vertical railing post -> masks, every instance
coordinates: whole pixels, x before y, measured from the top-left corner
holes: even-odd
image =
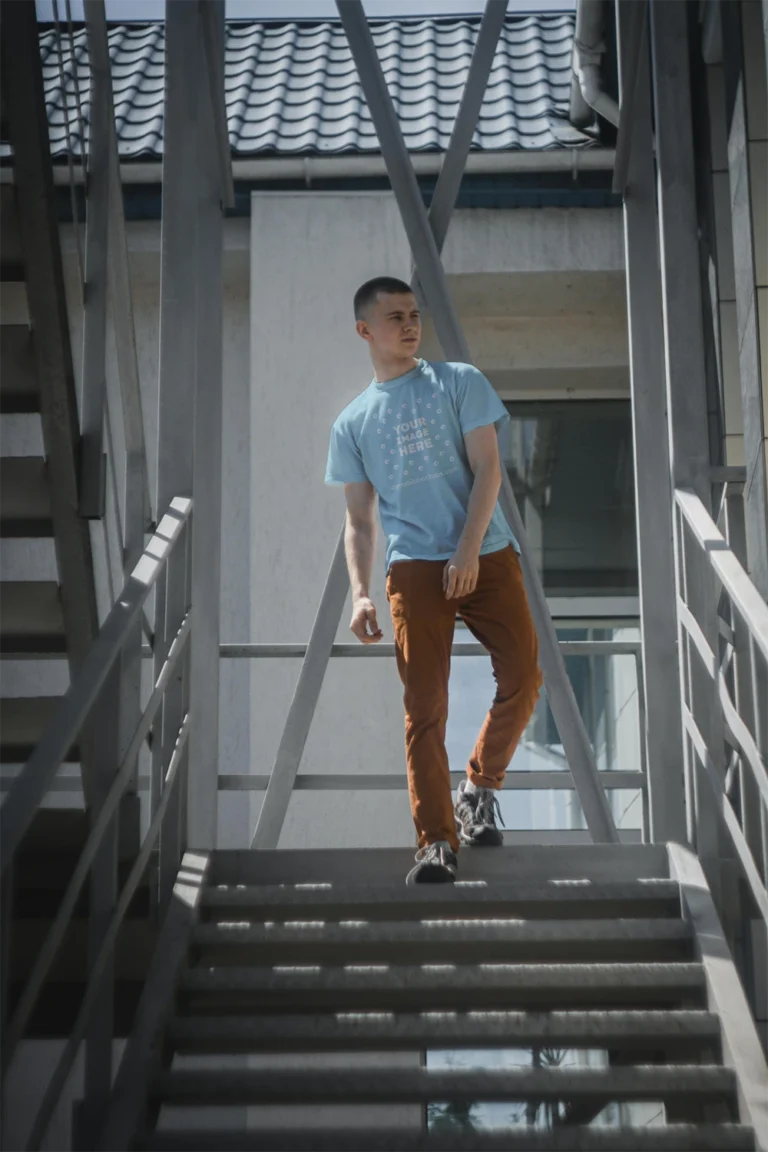
[[[181,844],[179,827],[181,804],[181,770],[170,786],[173,790],[163,822],[160,837],[158,889],[159,899],[159,922],[163,921],[174,886],[181,854]],[[164,647],[166,654],[183,620],[186,608],[186,541],[179,541],[168,559],[167,574]],[[162,790],[169,786],[164,778],[174,750],[183,718],[183,679],[184,661],[179,661],[165,691],[161,742]],[[190,529],[187,522],[184,534]]]
[[[95,1135],[103,1120],[112,1085],[112,1047],[114,1032],[115,959],[113,949],[85,1038],[85,1064],[84,1097],[76,1112],[77,1148],[94,1149]],[[89,810],[92,822],[96,817],[120,764],[120,679],[121,663],[118,656],[111,668],[92,713],[92,718],[84,738],[96,769],[97,799]],[[119,809],[113,816],[91,867],[88,927],[88,966],[90,970],[99,952],[117,902],[120,819]]]

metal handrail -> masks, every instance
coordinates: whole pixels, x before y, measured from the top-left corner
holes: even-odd
[[[695,713],[694,695],[688,683],[683,702],[684,730],[711,786],[717,810],[724,823],[755,902],[764,921],[768,924],[768,768],[765,761],[768,744],[768,705],[761,695],[760,685],[768,682],[768,607],[696,493],[688,489],[676,489],[675,496],[684,574],[690,561],[686,545],[689,539],[696,545],[693,555],[704,562],[710,576],[708,608],[717,619],[718,639],[724,654],[717,654],[687,597],[685,579],[677,607],[679,624],[690,652],[696,652],[698,663],[715,689],[710,699],[719,705],[723,736],[742,771],[741,812],[736,811],[729,796],[722,749],[711,748]],[[752,715],[744,715],[733,695],[729,682],[734,663],[740,689],[750,703]],[[737,660],[735,631],[743,631],[748,641],[745,661]],[[717,606],[723,601],[734,615],[734,625],[724,620]],[[695,787],[688,789],[694,804],[694,833],[698,814],[698,800]],[[749,836],[747,820],[758,825],[758,834]]]
[[[0,811],[3,869],[11,865],[21,840],[68,748],[98,710],[104,685],[125,653],[146,600],[164,570],[169,580],[169,562],[178,551],[187,567],[190,555],[186,544],[192,513],[192,500],[177,497],[144,550],[83,665],[32,756],[14,782],[8,800]],[[186,675],[192,622],[191,608],[188,603],[180,624],[167,640],[167,655],[148,700],[110,778],[106,791],[52,924],[41,947],[5,1033],[2,1060],[3,1076],[7,1073],[72,920],[79,895],[109,836],[115,836],[115,813],[134,778],[137,755],[151,728],[156,726],[168,687]],[[26,1146],[29,1150],[39,1148],[86,1032],[92,1024],[93,1012],[110,971],[118,934],[156,844],[167,813],[187,777],[183,773],[190,727],[190,715],[187,709],[168,747],[168,757],[162,768],[163,787],[127,879],[109,912],[108,923],[99,937],[75,1023],[49,1081]],[[183,809],[183,802],[170,810],[177,813]],[[172,862],[177,870],[180,857]]]
[[[101,690],[128,637],[131,627],[139,617],[143,607],[191,513],[192,500],[176,497],[153,535],[106,620],[78,675],[61,701],[48,728],[16,780],[0,813],[0,875],[9,865],[55,774],[98,699]]]

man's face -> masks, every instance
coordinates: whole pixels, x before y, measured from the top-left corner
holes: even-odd
[[[369,306],[366,316],[357,322],[357,331],[378,353],[396,357],[416,356],[419,347],[422,329],[421,318],[416,298],[412,293],[392,294],[379,293],[375,302]]]

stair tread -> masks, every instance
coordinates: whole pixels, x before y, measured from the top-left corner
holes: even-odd
[[[278,963],[352,963],[391,961],[399,964],[437,962],[450,958],[452,962],[535,961],[558,961],[566,947],[572,960],[661,960],[691,955],[691,927],[680,919],[517,920],[465,920],[322,924],[277,925],[208,923],[196,926],[192,938],[208,963],[249,963],[262,966]]]
[[[606,882],[626,881],[635,882],[644,878],[669,878],[669,863],[665,846],[658,844],[584,844],[580,845],[506,845],[499,848],[461,852],[458,875],[462,881],[478,881],[508,884],[547,880]],[[315,884],[349,885],[351,880],[357,885],[381,886],[382,882],[400,883],[413,865],[413,850],[406,848],[360,849],[305,849],[252,851],[246,850],[217,850],[212,856],[210,884],[295,885],[311,877]]]
[[[45,460],[40,457],[5,457],[0,460],[0,533],[5,537],[39,537],[52,535],[51,502]]]
[[[66,652],[66,646],[62,608],[58,584],[53,581],[3,581],[2,586],[2,597],[0,601],[0,643],[5,654],[13,652],[36,653],[40,654]]]
[[[650,1011],[591,1011],[519,1012],[415,1013],[386,1016],[379,1013],[353,1013],[342,1015],[261,1016],[257,1015],[177,1017],[170,1023],[169,1036],[180,1050],[235,1051],[318,1051],[358,1049],[380,1050],[382,1044],[393,1047],[524,1046],[532,1044],[601,1046],[620,1041],[645,1041],[649,1043],[679,1041],[689,1044],[719,1044],[720,1026],[716,1016],[704,1010]]]
[[[56,708],[61,702],[61,696],[41,696],[39,697],[17,697],[0,699],[0,761],[4,763],[24,763],[29,756],[44,732]],[[79,752],[76,744],[65,756],[66,761],[75,762],[79,760]]]
[[[352,945],[365,942],[390,942],[394,944],[432,940],[440,943],[467,940],[489,943],[495,941],[544,940],[566,941],[582,939],[608,940],[619,939],[634,940],[652,938],[671,940],[691,939],[691,926],[683,920],[635,918],[562,921],[540,919],[529,921],[489,921],[481,919],[440,921],[357,923],[342,924],[302,923],[299,927],[253,924],[238,925],[217,923],[197,925],[192,936],[197,944],[250,944],[262,946],[287,943],[308,947],[321,941]]]
[[[550,1099],[572,1101],[587,1098],[657,1101],[682,1096],[730,1096],[735,1092],[736,1080],[733,1070],[715,1065],[679,1065],[670,1064],[605,1067],[572,1067],[430,1070],[426,1068],[397,1068],[265,1071],[240,1069],[159,1072],[152,1080],[152,1093],[167,1102],[207,1104],[229,1102],[276,1103],[417,1103],[463,1099],[486,1101]]]
[[[270,1011],[309,1012],[352,1010],[476,1010],[493,1008],[622,1007],[655,1006],[699,1006],[705,994],[704,968],[694,963],[623,963],[613,964],[558,964],[428,965],[377,966],[256,969],[252,967],[191,968],[181,975],[180,990],[189,997],[191,1011],[200,1002],[213,1011],[225,1005],[239,1012],[248,1011],[252,1001]]]
[[[581,884],[566,884],[543,880],[514,883],[463,884],[406,888],[401,878],[398,882],[387,885],[337,885],[313,888],[275,885],[218,886],[204,889],[201,902],[204,915],[221,917],[226,911],[263,910],[265,919],[311,919],[321,914],[327,919],[371,920],[420,919],[427,915],[455,918],[492,914],[507,917],[536,915],[536,905],[540,906],[542,917],[602,916],[655,915],[662,909],[672,916],[680,915],[679,885],[673,880],[622,881]]]
[[[40,408],[40,398],[33,353],[31,330],[27,324],[4,324],[0,324],[0,413],[27,413],[38,412]]]
[[[151,1152],[215,1152],[375,1152],[751,1152],[754,1148],[754,1135],[750,1127],[736,1124],[675,1124],[663,1126],[623,1127],[560,1127],[550,1131],[534,1129],[528,1126],[482,1131],[449,1131],[442,1129],[421,1132],[405,1129],[323,1129],[313,1125],[311,1129],[214,1130],[210,1129],[165,1130],[145,1135],[136,1143],[136,1147]]]

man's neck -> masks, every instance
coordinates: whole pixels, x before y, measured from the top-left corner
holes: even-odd
[[[419,358],[413,356],[390,358],[383,358],[372,356],[375,379],[377,383],[384,383],[402,376],[414,369],[419,364]]]

